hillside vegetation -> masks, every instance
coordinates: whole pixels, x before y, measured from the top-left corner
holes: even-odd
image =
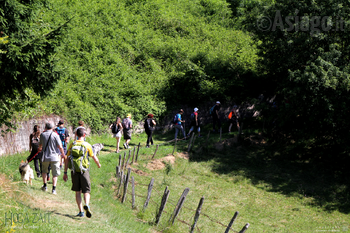
[[[242,82],[239,75],[255,68],[256,53],[250,37],[241,31],[233,29],[231,11],[227,3],[221,0],[181,1],[170,2],[157,0],[147,1],[61,1],[51,0],[49,8],[43,13],[49,24],[60,25],[73,18],[68,24],[61,45],[57,50],[58,69],[62,72],[61,77],[56,86],[40,104],[41,108],[46,112],[52,112],[66,116],[72,123],[83,119],[96,131],[103,129],[106,123],[114,120],[116,115],[123,116],[130,111],[138,121],[150,112],[160,116],[166,111],[168,106],[179,102],[198,103],[209,98],[228,95],[232,88],[237,88]]]

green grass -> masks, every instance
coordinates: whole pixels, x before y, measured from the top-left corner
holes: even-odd
[[[115,176],[115,168],[118,163],[119,155],[115,153],[115,139],[108,135],[95,135],[86,139],[92,144],[100,142],[106,145],[99,158],[102,166],[99,170],[93,162],[91,167],[92,187],[92,196],[91,205],[94,215],[92,219],[76,219],[71,216],[77,213],[73,192],[70,189],[70,182],[65,183],[59,179],[57,201],[70,208],[53,207],[53,210],[49,208],[40,208],[20,197],[7,198],[5,192],[1,192],[0,201],[7,204],[0,211],[1,217],[6,211],[51,213],[50,224],[37,223],[39,230],[27,229],[27,232],[54,232],[56,227],[68,232],[83,229],[88,232],[94,225],[94,232],[149,232],[159,206],[160,200],[166,186],[170,189],[169,199],[159,225],[151,228],[155,231],[168,232],[189,232],[189,226],[177,220],[173,226],[169,226],[168,221],[181,194],[186,187],[191,188],[178,218],[192,225],[194,213],[202,196],[205,198],[202,212],[197,225],[201,232],[224,232],[226,228],[215,222],[218,221],[227,225],[235,212],[239,210],[239,215],[232,228],[238,233],[246,223],[251,224],[247,232],[312,232],[337,230],[344,233],[350,230],[349,203],[348,185],[344,179],[338,179],[313,164],[296,162],[283,159],[283,151],[275,147],[263,146],[253,146],[246,132],[240,144],[227,144],[235,135],[223,133],[222,141],[226,140],[226,144],[218,143],[219,134],[212,134],[206,145],[207,131],[202,138],[197,138],[195,146],[187,159],[177,157],[174,164],[167,163],[163,170],[151,170],[146,166],[151,160],[156,147],[145,148],[146,134],[133,135],[131,146],[141,143],[138,163],[132,164],[133,168],[143,172],[143,174],[132,172],[136,183],[136,209],[131,209],[131,196],[127,195],[127,201],[122,205],[115,195],[119,183]],[[24,153],[0,158],[1,170],[11,182],[17,182],[20,178],[17,169],[19,161],[25,157]],[[160,145],[155,159],[160,159],[173,152],[173,143],[165,143],[173,138],[173,131],[166,134],[158,134],[154,135],[155,143]],[[40,192],[41,181],[36,180],[32,188],[21,184],[13,184],[13,188],[25,195],[52,198],[50,194]],[[155,179],[151,201],[147,209],[143,211],[148,185],[152,177]],[[179,141],[175,154],[187,151],[188,141]],[[127,192],[131,193],[131,184]],[[9,226],[6,226],[5,230],[10,230]],[[203,214],[210,215],[210,219]]]

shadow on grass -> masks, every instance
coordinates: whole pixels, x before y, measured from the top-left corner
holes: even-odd
[[[328,151],[324,148],[320,148],[309,151],[302,145],[267,145],[267,143],[257,145],[252,138],[262,138],[258,135],[251,135],[245,134],[239,144],[230,145],[217,143],[217,136],[213,136],[209,142],[207,149],[202,148],[200,153],[195,150],[190,156],[190,161],[207,161],[214,160],[213,171],[219,174],[226,174],[234,176],[243,176],[249,178],[255,186],[270,192],[278,192],[288,196],[309,197],[313,198],[312,206],[318,206],[329,212],[337,210],[346,214],[350,213],[350,170],[348,167],[350,160],[348,155],[341,155],[340,151]]]

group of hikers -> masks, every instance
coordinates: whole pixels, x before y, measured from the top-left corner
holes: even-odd
[[[90,218],[92,215],[89,204],[90,200],[90,193],[91,187],[89,171],[89,161],[88,157],[91,157],[100,169],[101,165],[97,157],[94,153],[91,145],[85,141],[86,131],[83,121],[79,121],[79,126],[74,131],[74,140],[67,146],[69,139],[69,135],[68,131],[64,126],[64,121],[60,120],[56,126],[52,121],[46,122],[44,131],[41,134],[39,125],[34,125],[33,133],[29,136],[31,153],[28,157],[26,162],[34,161],[37,177],[42,177],[43,181],[42,191],[47,192],[47,183],[50,179],[50,170],[52,170],[52,194],[56,195],[57,193],[56,189],[58,178],[60,175],[64,164],[64,172],[63,179],[66,183],[68,179],[68,168],[71,169],[72,189],[75,193],[76,202],[79,210],[78,217],[82,217],[85,215]],[[85,204],[83,207],[81,194],[83,194]]]
[[[29,142],[31,152],[26,161],[28,163],[33,160],[37,177],[42,177],[43,183],[42,190],[47,192],[47,183],[50,179],[50,170],[52,170],[52,194],[57,194],[56,189],[58,178],[60,171],[64,167],[63,181],[68,181],[68,168],[71,168],[72,189],[76,194],[76,201],[79,210],[78,217],[82,217],[86,214],[87,217],[91,217],[92,213],[89,206],[91,185],[89,171],[89,157],[91,157],[100,169],[101,165],[97,157],[94,153],[93,148],[89,143],[85,141],[86,133],[86,129],[83,121],[79,121],[79,126],[73,131],[74,135],[74,139],[68,146],[69,138],[69,132],[64,126],[64,121],[60,120],[56,126],[52,121],[45,122],[45,130],[41,133],[39,125],[35,125],[33,131],[29,136],[30,144]],[[123,120],[119,117],[109,126],[116,141],[116,151],[118,154],[122,133],[125,141],[123,145],[125,149],[130,148],[129,144],[132,136],[132,114],[128,114]],[[178,113],[174,116],[173,122],[175,130],[175,140],[177,140],[178,133],[181,131],[185,140],[193,132],[198,131],[198,137],[201,137],[200,119],[198,113],[198,108],[196,107],[190,117],[191,121],[190,125],[190,129],[187,135],[183,126],[185,122],[182,117],[184,110],[180,109]],[[154,119],[154,115],[150,113],[144,121],[144,126],[147,137],[146,147],[149,148],[153,143],[152,135],[155,129],[156,123]],[[221,121],[219,113],[221,104],[218,100],[210,110],[213,121],[213,131],[216,132],[216,126],[221,129]],[[228,116],[229,122],[229,132],[231,132],[232,125],[236,124],[239,131],[238,112],[237,107],[235,104],[232,110]],[[85,205],[82,207],[82,202],[81,193],[84,197]],[[82,212],[84,208],[86,213]]]

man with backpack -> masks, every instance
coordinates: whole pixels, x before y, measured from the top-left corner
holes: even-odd
[[[240,130],[239,122],[238,120],[237,105],[234,105],[232,110],[229,114],[228,117],[230,125],[229,126],[229,133],[231,133],[231,129],[233,124],[236,124],[237,125],[238,133]]]
[[[72,142],[69,146],[67,155],[65,159],[65,167],[63,179],[65,181],[69,180],[68,179],[67,171],[69,167],[71,169],[72,185],[72,191],[75,191],[76,202],[78,206],[79,210],[78,217],[84,217],[83,209],[86,211],[86,216],[91,219],[92,213],[89,205],[90,199],[90,195],[91,187],[89,171],[89,157],[92,157],[98,168],[102,167],[96,155],[93,154],[92,148],[90,144],[84,141],[86,133],[85,128],[78,128],[76,132],[78,139],[74,142]],[[83,193],[85,204],[83,208],[82,202],[81,194]]]
[[[62,120],[61,119],[58,123],[56,130],[56,131],[59,136],[62,143],[63,149],[65,154],[67,154],[67,145],[69,136],[69,132],[68,131],[64,126],[64,121]],[[61,169],[64,161],[63,161],[63,157],[60,166]]]
[[[131,114],[129,113],[125,119],[124,118],[122,124],[124,137],[125,143],[123,145],[125,149],[131,148],[129,146],[130,139],[131,141],[132,129],[132,125]]]
[[[192,113],[190,117],[191,119],[191,127],[187,136],[190,136],[191,132],[194,131],[195,127],[196,129],[197,127],[198,137],[201,137],[200,130],[200,124],[198,116],[198,108],[194,108],[194,112]]]
[[[186,137],[184,129],[182,126],[182,123],[186,123],[184,122],[186,121],[182,120],[182,115],[184,112],[184,110],[182,109],[180,109],[179,113],[177,113],[174,117],[173,122],[175,125],[175,140],[177,139],[178,131],[181,130],[183,134],[184,138],[185,140],[186,138]]]
[[[217,131],[216,130],[215,126],[217,125],[218,126],[218,130],[220,130],[221,126],[221,121],[219,116],[219,112],[221,105],[221,104],[218,100],[215,105],[210,109],[210,114],[212,115],[213,119],[213,132]]]

